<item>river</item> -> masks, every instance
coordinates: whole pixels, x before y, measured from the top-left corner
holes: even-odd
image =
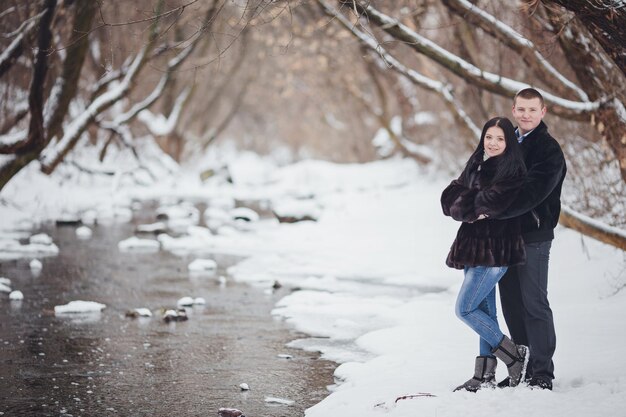
[[[134,226],[140,219],[131,223],[93,226],[93,237],[87,240],[77,239],[74,227],[51,225],[40,231],[49,234],[60,249],[59,256],[42,258],[43,268],[40,274],[31,273],[28,258],[0,263],[0,275],[11,279],[13,287],[25,293],[23,302],[9,301],[6,294],[0,294],[0,416],[216,416],[220,406],[241,409],[247,417],[291,417],[304,415],[304,410],[327,397],[335,364],[321,359],[315,354],[285,347],[286,343],[302,336],[269,314],[275,303],[291,289],[283,287],[270,294],[266,289],[235,282],[227,276],[226,268],[239,260],[231,256],[215,256],[219,268],[215,277],[190,278],[186,267],[193,258],[176,256],[162,251],[154,253],[122,253],[116,243],[133,235]],[[182,296],[204,297],[207,304],[187,309],[188,321],[165,323],[159,316],[157,309],[174,306]],[[99,314],[54,316],[53,307],[73,300],[97,301],[108,306]],[[126,310],[145,306],[157,314],[151,318],[133,319],[125,316]],[[291,406],[266,402],[267,396],[295,401]],[[249,392],[238,388],[241,383],[249,384]],[[220,274],[227,279],[219,283]]]

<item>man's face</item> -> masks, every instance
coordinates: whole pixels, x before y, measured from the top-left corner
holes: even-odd
[[[527,99],[519,97],[515,100],[512,112],[514,118],[518,125],[521,134],[524,134],[534,129],[538,126],[546,112],[546,107],[542,105],[541,100],[538,98]]]

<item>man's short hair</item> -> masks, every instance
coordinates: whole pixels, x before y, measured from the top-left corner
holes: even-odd
[[[538,98],[540,101],[542,109],[545,106],[543,97],[540,92],[533,88],[526,88],[521,90],[515,95],[514,100],[514,105],[515,105],[517,98],[520,97],[524,99],[531,99]]]

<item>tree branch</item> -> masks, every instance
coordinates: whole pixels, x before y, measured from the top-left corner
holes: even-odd
[[[45,149],[40,158],[42,166],[42,171],[46,173],[51,173],[67,154],[75,145],[87,126],[95,120],[96,116],[127,95],[131,89],[131,84],[134,80],[142,66],[141,64],[145,59],[148,46],[145,46],[136,57],[129,71],[119,85],[96,98],[83,112],[83,113],[73,120],[65,130],[64,136],[55,144]]]
[[[190,95],[191,87],[186,87],[176,100],[172,110],[167,118],[160,114],[155,116],[149,109],[145,109],[138,113],[138,117],[154,136],[163,136],[171,134],[175,129],[185,104]]]
[[[354,25],[349,22],[345,16],[326,3],[324,0],[316,0],[322,9],[327,15],[336,20],[357,38],[364,46],[373,51],[384,61],[387,67],[392,69],[405,77],[418,86],[439,95],[443,100],[445,105],[451,112],[461,127],[465,129],[470,135],[478,140],[482,131],[471,119],[464,110],[454,98],[452,88],[449,84],[445,84],[427,77],[412,69],[408,68],[401,63],[387,52],[382,46],[374,41],[371,36],[365,34],[357,29]]]
[[[535,73],[538,78],[547,83],[554,89],[564,94],[568,91],[573,92],[581,101],[588,101],[589,99],[586,93],[574,83],[568,79],[549,63],[537,49],[534,43],[492,15],[466,0],[442,0],[445,6],[451,11],[470,23],[479,27],[485,32],[519,55],[523,60]]]
[[[17,36],[5,50],[0,55],[0,78],[6,73],[23,53],[25,40],[32,34],[37,27],[37,25],[45,12],[44,11],[22,23],[17,30],[6,36],[8,37]]]
[[[626,232],[622,230],[605,224],[582,214],[576,212],[568,207],[562,206],[561,215],[559,221],[561,225],[575,230],[583,234],[605,243],[626,251]]]
[[[126,97],[133,87],[136,79],[148,60],[151,52],[154,48],[158,35],[157,26],[160,20],[156,19],[151,26],[149,38],[148,42],[136,56],[120,84],[116,86],[94,99],[84,112],[70,123],[65,132],[64,136],[53,146],[45,149],[40,156],[41,168],[44,173],[50,174],[76,144],[89,124],[93,122],[97,116],[123,97]],[[157,9],[157,17],[164,0],[161,0]]]
[[[413,31],[398,21],[380,12],[369,5],[365,6],[356,0],[350,0],[356,7],[360,14],[379,27],[394,38],[402,41],[417,52],[426,56],[465,80],[486,90],[499,95],[512,98],[520,90],[531,85],[480,69]],[[568,100],[539,89],[544,97],[545,101],[552,105],[552,112],[562,117],[577,120],[589,120],[591,113],[597,110],[600,106],[601,102],[577,101]]]

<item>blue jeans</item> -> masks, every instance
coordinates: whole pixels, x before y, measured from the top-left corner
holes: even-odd
[[[465,267],[465,277],[458,296],[455,309],[456,315],[480,336],[479,352],[481,356],[492,356],[491,351],[502,341],[503,335],[498,325],[496,308],[495,287],[509,267],[490,267],[478,266],[478,267]]]

